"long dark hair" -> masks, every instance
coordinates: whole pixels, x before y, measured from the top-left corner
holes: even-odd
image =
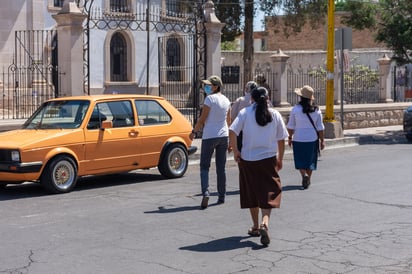
[[[256,104],[255,118],[258,125],[263,126],[264,126],[271,122],[273,119],[271,112],[269,111],[268,104],[267,99],[268,101],[268,92],[266,88],[262,87],[258,87],[253,90],[251,95],[253,99]]]
[[[303,109],[303,113],[310,113],[315,112],[318,108],[313,102],[311,99],[303,97],[299,97],[302,99],[299,102]]]

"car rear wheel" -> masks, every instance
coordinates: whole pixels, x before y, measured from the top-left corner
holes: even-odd
[[[67,156],[57,156],[48,163],[40,178],[40,183],[48,192],[56,194],[69,192],[75,187],[77,180],[77,167],[73,159]]]
[[[182,145],[178,144],[174,144],[167,148],[158,166],[160,173],[164,176],[168,178],[177,178],[182,177],[185,173],[187,169],[188,165],[188,155],[186,149]]]

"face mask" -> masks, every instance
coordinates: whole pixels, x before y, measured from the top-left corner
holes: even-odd
[[[210,95],[212,92],[212,87],[210,85],[206,85],[204,88],[205,93],[208,95]]]

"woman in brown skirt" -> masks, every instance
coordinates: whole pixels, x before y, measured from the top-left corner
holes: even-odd
[[[270,242],[270,238],[268,233],[269,221],[272,208],[279,208],[281,199],[281,184],[278,172],[282,167],[282,163],[285,146],[285,139],[289,136],[281,115],[276,109],[269,108],[268,91],[263,87],[258,87],[252,91],[252,98],[253,104],[241,110],[236,118],[230,126],[229,136],[230,144],[233,150],[234,158],[238,163],[239,171],[240,203],[242,208],[249,208],[253,224],[248,231],[249,236],[261,236],[261,243],[266,247]],[[237,148],[237,135],[242,131],[243,133],[242,148],[241,153]],[[259,225],[259,209],[261,210],[262,220]]]

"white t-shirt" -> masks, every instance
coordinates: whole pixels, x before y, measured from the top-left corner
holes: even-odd
[[[207,96],[204,101],[204,105],[208,106],[210,109],[208,116],[206,119],[202,135],[202,139],[207,139],[221,137],[228,137],[227,115],[230,108],[230,102],[228,98],[219,92],[220,93],[215,93]]]
[[[268,109],[272,113],[273,121],[264,126],[257,125],[255,114],[256,103],[241,110],[229,128],[239,136],[240,131],[243,131],[243,140],[241,154],[241,158],[248,161],[256,161],[276,156],[278,149],[277,143],[279,140],[283,140],[288,137],[288,133],[285,124],[281,115],[278,111],[272,108]]]
[[[317,140],[317,134],[306,113],[303,113],[303,108],[299,103],[292,108],[287,126],[288,129],[294,130],[293,139],[294,141],[303,142],[312,142]],[[323,124],[321,111],[318,108],[318,110],[309,114],[311,116],[314,123],[318,131],[324,130],[324,124]]]

